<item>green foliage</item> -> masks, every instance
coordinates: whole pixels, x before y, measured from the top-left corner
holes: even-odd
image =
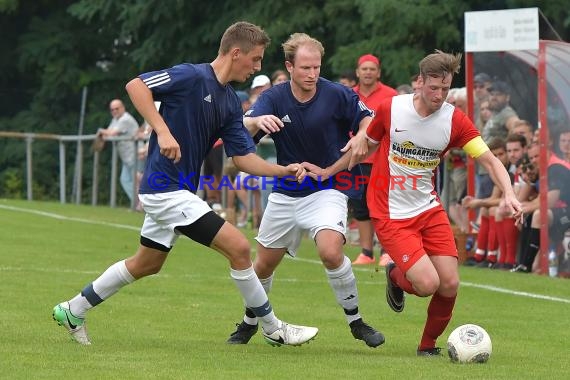
[[[17,0],[0,0],[0,13],[6,13],[10,14],[15,12],[18,6],[19,1]]]
[[[22,171],[18,170],[15,168],[11,168],[0,173],[0,185],[1,183],[0,192],[1,190],[0,196],[8,198],[20,199],[24,198],[24,181],[22,177]]]

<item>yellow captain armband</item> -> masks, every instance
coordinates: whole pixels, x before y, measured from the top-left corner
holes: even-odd
[[[463,146],[463,150],[470,156],[475,159],[477,158],[487,151],[489,151],[489,148],[480,136],[476,136],[478,137],[471,139],[468,143]]]

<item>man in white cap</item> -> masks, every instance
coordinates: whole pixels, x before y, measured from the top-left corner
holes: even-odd
[[[252,82],[250,90],[250,103],[253,104],[259,95],[265,90],[271,87],[271,82],[268,76],[262,74],[255,76]]]

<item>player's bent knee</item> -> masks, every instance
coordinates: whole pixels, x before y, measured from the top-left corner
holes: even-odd
[[[460,283],[459,278],[455,278],[451,279],[441,280],[440,286],[438,290],[438,292],[444,295],[449,294],[451,295],[456,294]]]
[[[440,285],[439,278],[423,278],[419,280],[412,283],[415,290],[418,296],[423,297],[427,297],[433,295],[438,289]]]
[[[244,237],[236,240],[232,242],[231,246],[225,250],[225,256],[229,259],[230,263],[233,268],[247,268],[251,266],[251,247],[247,239]]]

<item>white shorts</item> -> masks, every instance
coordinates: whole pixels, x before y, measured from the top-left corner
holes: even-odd
[[[190,225],[210,211],[212,211],[208,204],[196,195],[186,190],[179,190],[171,192],[151,194],[139,194],[139,198],[146,214],[143,225],[141,229],[141,236],[149,239],[166,247],[171,248],[176,241],[179,235],[175,230],[176,227]]]
[[[347,220],[347,203],[348,197],[339,191],[332,189],[328,189],[313,193],[305,197],[297,198],[278,193],[270,193],[268,203],[263,215],[258,235],[255,239],[263,246],[267,248],[286,248],[290,255],[294,256],[301,242],[303,230],[307,230],[313,240],[320,230],[327,229],[337,231],[345,237]]]

